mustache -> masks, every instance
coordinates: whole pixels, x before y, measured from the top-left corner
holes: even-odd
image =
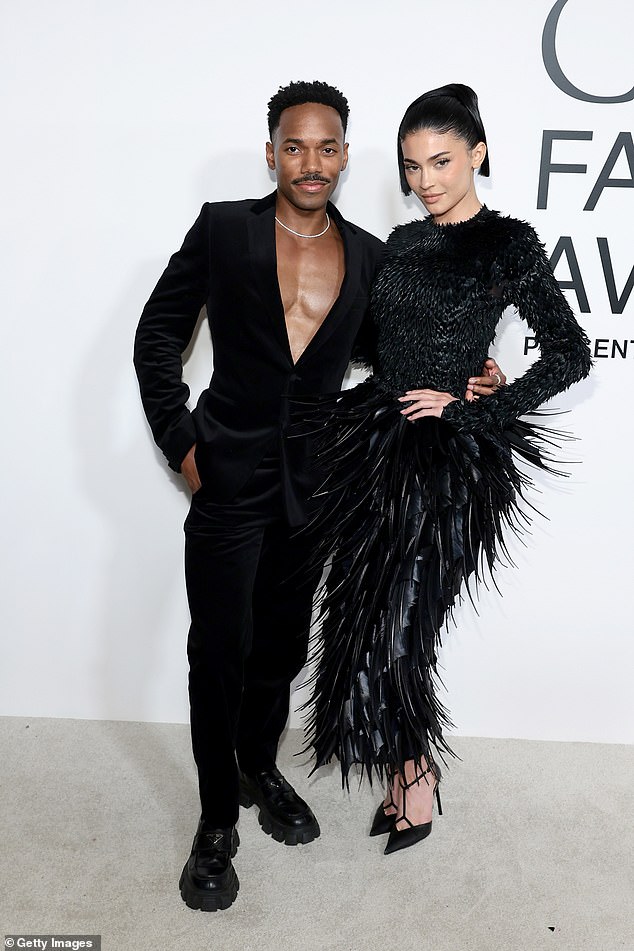
[[[302,183],[313,182],[321,182],[326,184],[330,184],[331,180],[324,177],[317,173],[312,173],[292,181],[292,184],[297,185]]]

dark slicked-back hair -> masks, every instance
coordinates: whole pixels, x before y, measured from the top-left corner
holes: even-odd
[[[333,107],[339,114],[345,135],[349,113],[348,101],[339,90],[323,82],[317,81],[310,82],[298,81],[279,88],[277,93],[271,98],[268,104],[268,124],[270,140],[279,124],[281,113],[287,108],[308,103],[315,103]]]
[[[406,111],[399,128],[398,135],[397,152],[401,189],[406,196],[411,192],[405,173],[402,142],[407,135],[426,129],[441,134],[449,132],[464,140],[468,149],[473,149],[478,142],[486,142],[486,136],[478,105],[477,95],[471,87],[461,84],[449,84],[425,93],[413,102]],[[486,176],[490,174],[488,151],[479,171],[481,175]]]

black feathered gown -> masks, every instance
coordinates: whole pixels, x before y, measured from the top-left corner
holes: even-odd
[[[439,777],[438,761],[450,750],[442,734],[450,719],[435,695],[436,659],[443,625],[464,588],[473,595],[473,581],[492,569],[505,545],[504,530],[519,530],[524,516],[517,501],[531,481],[516,467],[517,456],[547,469],[553,432],[517,418],[587,375],[591,365],[588,342],[561,292],[533,228],[485,208],[463,223],[436,226],[430,218],[396,228],[388,240],[385,262],[373,288],[372,312],[376,333],[376,360],[373,375],[361,385],[303,411],[305,424],[319,439],[318,463],[328,473],[320,493],[324,503],[317,521],[322,540],[315,558],[332,565],[322,594],[321,621],[314,647],[315,670],[308,719],[308,746],[313,748],[317,767],[337,756],[345,779],[352,763],[360,764],[369,776],[402,767],[405,759],[425,757]],[[462,400],[468,376],[479,375],[503,312],[512,305],[530,326],[540,348],[540,358],[523,376],[494,395],[471,403]],[[396,399],[411,388],[432,388],[459,397],[437,417],[407,422]]]

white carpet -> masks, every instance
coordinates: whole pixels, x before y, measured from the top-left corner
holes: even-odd
[[[0,796],[3,823],[0,880],[0,933],[100,933],[104,951],[331,951],[593,951],[634,948],[633,793],[634,747],[457,738],[454,744],[463,761],[454,763],[442,786],[444,817],[435,818],[431,837],[411,849],[385,858],[382,838],[369,839],[366,832],[380,794],[365,787],[344,795],[334,768],[308,781],[306,767],[292,754],[301,746],[299,731],[288,731],[279,761],[287,777],[314,807],[323,836],[309,846],[285,847],[261,833],[254,809],[240,812],[241,845],[235,864],[242,885],[236,903],[227,911],[212,914],[190,911],[180,900],[177,883],[198,819],[196,783],[186,726],[111,722],[0,718],[2,769]]]

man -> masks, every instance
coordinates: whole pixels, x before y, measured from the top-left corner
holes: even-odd
[[[181,896],[189,907],[210,911],[228,907],[235,899],[239,884],[231,861],[239,843],[236,825],[240,805],[257,805],[263,830],[285,844],[309,843],[320,834],[316,816],[276,769],[277,745],[288,715],[291,682],[305,664],[312,600],[318,577],[296,571],[309,561],[310,533],[293,534],[294,528],[306,522],[315,476],[307,441],[288,438],[289,397],[338,391],[354,347],[361,355],[370,286],[382,252],[382,242],[346,221],[329,201],[349,157],[345,136],[349,107],[343,95],[327,84],[299,82],[279,90],[269,103],[269,134],[265,157],[277,180],[276,192],[263,199],[207,204],[163,274],[143,311],[136,336],[135,361],[143,403],[155,439],[174,470],[182,472],[193,494],[186,524],[186,579],[191,621],[188,644],[192,745],[198,771],[202,813],[192,850],[180,880]],[[202,305],[206,305],[214,352],[214,373],[193,414],[185,405],[190,392],[182,380],[182,353],[191,339]],[[492,390],[488,372],[473,383],[476,393]]]

